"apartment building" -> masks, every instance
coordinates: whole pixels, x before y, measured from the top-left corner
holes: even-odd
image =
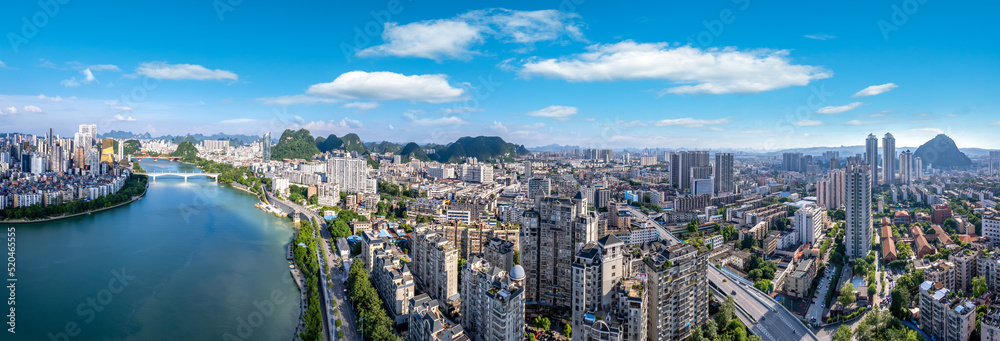
[[[643,245],[645,250],[644,269],[647,276],[647,290],[650,296],[650,301],[647,307],[648,338],[655,340],[683,340],[690,336],[691,327],[703,324],[708,318],[708,305],[707,254],[700,254],[694,246],[683,244],[668,246],[662,240]]]
[[[439,310],[439,303],[426,294],[421,294],[411,299],[410,302],[411,311],[408,317],[408,332],[407,341],[471,341],[471,339],[464,331],[461,325],[451,325]]]
[[[606,310],[612,305],[613,297],[613,286],[626,275],[624,263],[625,244],[613,235],[608,235],[595,242],[588,243],[578,251],[572,265],[572,318],[574,330],[573,339],[577,341],[584,340],[585,313],[593,315],[597,310]]]
[[[510,241],[496,237],[488,239],[484,247],[483,258],[488,262],[502,269],[511,269],[514,265],[514,252],[516,248],[516,244]]]
[[[458,265],[459,253],[455,246],[443,236],[426,227],[418,227],[413,236],[413,256],[412,271],[422,285],[425,291],[433,298],[446,302],[458,297]]]
[[[919,326],[925,333],[938,340],[951,341],[968,341],[976,325],[976,317],[975,306],[971,301],[962,298],[942,284],[929,281],[925,281],[920,286],[920,294],[919,305],[920,309]]]
[[[547,306],[571,307],[572,265],[578,250],[588,243],[597,240],[598,228],[598,218],[596,213],[588,210],[586,200],[579,191],[574,198],[556,197],[547,197],[537,200],[534,208],[524,213],[520,237],[521,262],[526,273],[526,302]]]
[[[408,266],[404,264],[404,256],[394,248],[388,248],[374,252],[374,267],[371,278],[377,292],[388,307],[389,316],[398,324],[406,323],[410,309],[410,301],[414,296],[415,286],[413,276]]]
[[[465,330],[475,341],[518,341],[524,339],[525,327],[525,273],[524,268],[519,265],[514,266],[508,271],[495,266],[484,259],[474,256],[465,265],[463,269],[461,323]]]

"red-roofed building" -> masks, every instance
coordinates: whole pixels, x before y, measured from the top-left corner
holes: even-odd
[[[922,258],[923,256],[931,254],[931,255],[936,253],[935,247],[930,246],[926,238],[922,235],[915,238],[915,251],[918,258]]]
[[[893,223],[898,225],[903,224],[907,224],[911,223],[911,219],[910,214],[906,211],[898,211],[894,213]]]
[[[947,204],[932,205],[933,210],[932,213],[932,222],[935,224],[943,224],[944,221],[952,217],[952,211],[951,207]]]
[[[883,262],[889,262],[893,261],[897,259],[897,252],[892,238],[882,238],[881,242],[882,246]]]

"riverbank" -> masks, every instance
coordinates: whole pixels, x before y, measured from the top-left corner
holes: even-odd
[[[0,220],[0,224],[26,224],[47,222],[87,215],[116,208],[130,204],[142,198],[148,192],[149,184],[147,179],[142,193],[136,196],[134,196],[128,201],[117,204],[107,207],[89,211],[68,215],[53,217],[49,217],[33,220]]]

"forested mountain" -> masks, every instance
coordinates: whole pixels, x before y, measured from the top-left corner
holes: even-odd
[[[939,134],[929,141],[920,146],[914,153],[914,157],[920,157],[924,166],[931,165],[935,168],[941,169],[962,168],[969,167],[972,163],[970,159],[962,152],[958,148],[953,140],[945,134]]]
[[[284,131],[281,136],[277,145],[273,146],[271,150],[272,155],[272,159],[278,160],[287,159],[301,159],[310,160],[315,155],[320,153],[313,138],[308,130],[302,129],[295,131],[289,129]]]

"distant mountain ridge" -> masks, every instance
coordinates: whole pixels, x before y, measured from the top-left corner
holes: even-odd
[[[341,137],[331,134],[326,137],[319,137],[314,140],[308,130],[300,129],[298,131],[286,130],[282,135],[277,145],[272,148],[272,157],[276,159],[295,158],[308,159],[317,154],[339,149],[360,154],[383,153],[394,153],[402,156],[405,163],[411,160],[432,161],[438,161],[444,163],[455,163],[462,162],[468,157],[475,157],[479,160],[486,161],[510,160],[531,153],[524,146],[506,142],[501,137],[491,136],[463,137],[452,143],[446,145],[430,144],[423,146],[413,142],[402,145],[388,141],[364,143],[356,133],[350,133]],[[432,154],[427,154],[426,150],[433,150]]]
[[[129,131],[121,131],[113,130],[99,135],[100,138],[131,139],[155,139],[170,140],[176,143],[187,141],[194,143],[198,143],[205,140],[224,140],[235,141],[237,145],[248,145],[260,139],[260,137],[255,135],[232,134],[218,133],[206,136],[202,134],[172,135],[163,135],[154,137],[148,132],[141,134],[135,134]]]

